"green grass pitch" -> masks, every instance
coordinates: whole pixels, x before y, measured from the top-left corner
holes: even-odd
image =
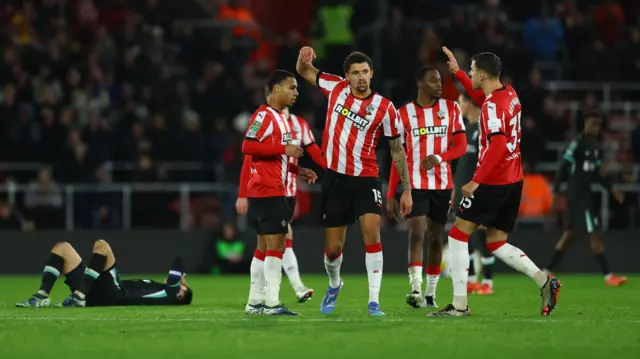
[[[0,277],[0,359],[109,358],[230,358],[390,358],[407,357],[443,359],[456,358],[485,358],[504,359],[527,358],[640,358],[640,276],[631,277],[626,287],[616,288],[605,287],[601,276],[560,275],[563,285],[557,311],[547,318],[539,316],[539,291],[530,279],[516,275],[498,275],[495,280],[496,294],[484,297],[470,296],[471,318],[426,318],[426,310],[411,309],[403,302],[409,286],[407,277],[386,275],[383,279],[381,305],[386,317],[367,317],[367,281],[364,273],[345,277],[345,285],[333,316],[319,315],[319,305],[328,281],[325,276],[302,276],[306,283],[316,289],[316,296],[307,304],[294,304],[292,291],[287,280],[283,278],[281,299],[293,309],[303,313],[298,317],[248,317],[242,314],[249,287],[248,277],[187,277],[195,293],[193,306],[183,307],[48,308],[32,309],[13,308],[16,302],[27,299],[39,286],[39,277]],[[451,298],[451,281],[443,278],[438,287],[438,304],[443,307]],[[52,294],[53,303],[63,300],[69,291],[60,279]]]

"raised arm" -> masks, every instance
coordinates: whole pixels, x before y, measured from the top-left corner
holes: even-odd
[[[300,76],[301,76],[308,82],[317,86],[317,79],[319,72],[319,70],[313,66],[312,62],[316,57],[314,50],[310,47],[303,47],[300,51],[296,66],[296,70]]]
[[[312,48],[308,47],[303,47],[300,52],[296,66],[297,72],[306,80],[320,88],[326,97],[333,91],[336,86],[344,80],[342,77],[336,75],[325,73],[319,70],[312,65],[312,61],[315,57],[315,54]]]
[[[483,91],[479,89],[473,89],[472,82],[465,72],[461,70],[454,55],[447,47],[443,46],[442,49],[448,59],[448,64],[450,72],[454,75],[457,80],[462,84],[465,90],[470,96],[477,105],[480,106],[482,105],[486,97]]]

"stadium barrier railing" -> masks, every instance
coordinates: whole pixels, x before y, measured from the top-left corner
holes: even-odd
[[[221,211],[234,212],[233,205],[237,195],[237,184],[231,183],[111,183],[109,184],[65,184],[59,185],[59,192],[63,197],[63,207],[59,209],[64,212],[64,230],[71,231],[77,229],[76,223],[78,211],[87,209],[83,207],[76,210],[76,196],[87,194],[113,193],[118,195],[122,219],[121,229],[126,230],[134,229],[132,222],[132,212],[141,208],[134,208],[134,195],[154,194],[156,198],[168,195],[169,199],[162,203],[174,208],[178,218],[176,227],[183,231],[191,231],[193,205],[192,200],[195,198],[213,194],[221,199]],[[22,203],[17,200],[34,188],[28,185],[10,183],[0,185],[0,194],[6,198],[11,205],[19,207]],[[599,204],[602,221],[602,227],[605,231],[609,228],[610,214],[610,194],[597,185],[593,185],[592,191],[600,196]],[[628,195],[638,196],[640,192],[640,185],[634,184],[615,184],[614,188]],[[522,223],[545,224],[549,218],[528,218],[520,220]],[[316,196],[320,191],[320,184],[306,186],[310,192]],[[136,202],[135,205],[148,206],[147,202]],[[151,211],[158,208],[147,208]],[[631,225],[635,226],[634,220]],[[168,205],[169,201],[173,205]]]

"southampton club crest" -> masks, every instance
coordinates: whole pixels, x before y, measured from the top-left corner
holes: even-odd
[[[366,104],[365,110],[367,115],[372,115],[373,111],[374,113],[375,108],[372,104],[368,104],[367,106]]]
[[[446,113],[442,110],[440,110],[437,114],[438,118],[442,120],[443,119],[446,117]]]

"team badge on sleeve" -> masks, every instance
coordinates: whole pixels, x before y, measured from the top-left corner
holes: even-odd
[[[248,138],[256,138],[259,131],[262,125],[264,118],[264,114],[259,114],[255,119],[249,128],[246,134],[247,139]]]

